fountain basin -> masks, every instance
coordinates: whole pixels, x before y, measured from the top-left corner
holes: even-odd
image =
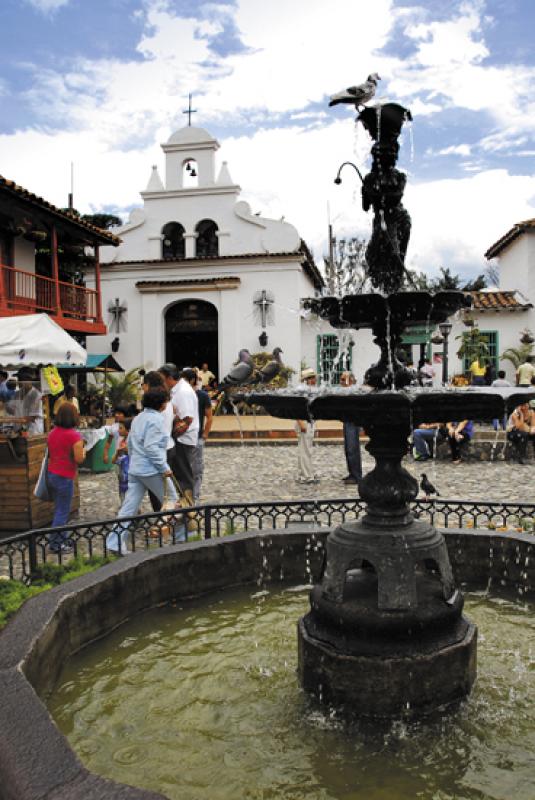
[[[319,546],[330,531],[322,529],[235,535],[224,539],[172,547],[163,552],[135,554],[28,601],[0,635],[0,684],[2,691],[0,718],[3,734],[0,740],[0,784],[3,798],[10,800],[40,800],[44,797],[65,800],[96,797],[100,800],[153,800],[161,795],[120,785],[91,773],[82,765],[52,721],[37,692],[44,696],[51,691],[65,662],[70,655],[113,630],[138,612],[175,598],[181,599],[218,591],[231,586],[254,585],[262,571],[263,557],[267,558],[268,570],[264,569],[265,584],[277,584],[282,573],[288,581],[302,583],[310,558],[312,577],[316,579],[321,568],[322,550],[311,548],[311,534]],[[492,581],[515,592],[521,601],[535,599],[535,540],[526,534],[512,536],[500,533],[476,533],[449,529],[444,533],[456,579],[472,588],[484,588]]]
[[[396,391],[347,388],[316,388],[308,387],[270,392],[255,391],[239,396],[250,404],[263,406],[272,416],[288,419],[352,420],[364,428],[378,422],[382,425],[404,425],[409,429],[425,422],[445,422],[466,419],[485,421],[503,418],[504,414],[510,414],[519,404],[535,399],[535,389],[477,387],[442,389],[411,387]]]

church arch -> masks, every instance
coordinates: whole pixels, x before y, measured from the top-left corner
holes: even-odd
[[[195,230],[197,234],[196,245],[196,257],[213,257],[219,255],[218,225],[212,220],[208,219],[202,219],[196,226]]]
[[[168,222],[163,227],[161,232],[162,236],[162,259],[181,259],[185,258],[185,242],[184,238],[185,228],[178,222]]]
[[[206,362],[214,374],[218,375],[219,344],[218,339],[218,311],[215,305],[205,300],[190,298],[172,303],[165,311],[165,361],[175,363],[179,368],[199,366]]]

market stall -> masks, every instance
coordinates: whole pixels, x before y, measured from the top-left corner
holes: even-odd
[[[102,385],[102,397],[94,398],[96,406],[92,414],[87,402],[82,405],[82,412],[80,416],[80,433],[84,439],[87,456],[86,460],[82,466],[96,473],[109,471],[113,469],[112,458],[115,448],[114,442],[109,453],[110,457],[107,463],[103,462],[104,446],[110,432],[110,426],[105,424],[106,388],[106,378],[109,373],[125,372],[112,354],[89,354],[85,366],[65,364],[58,365],[58,369],[65,378],[71,375],[84,376],[88,374],[101,375],[104,379]],[[90,413],[83,413],[86,409]]]
[[[43,420],[46,411],[37,407],[43,398],[40,391],[43,368],[63,363],[83,365],[87,358],[86,351],[45,313],[4,318],[0,318],[0,366],[9,372],[21,375],[21,387],[8,390],[12,395],[7,403],[2,402],[0,424],[0,533],[26,530],[51,524],[53,514],[53,505],[34,498],[33,491],[45,452],[47,436],[44,432]],[[76,484],[71,512],[79,509],[79,490]],[[23,410],[21,414],[6,413],[6,409]],[[32,385],[23,395],[22,383]]]

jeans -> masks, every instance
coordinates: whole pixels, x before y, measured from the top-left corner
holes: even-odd
[[[61,476],[54,473],[47,472],[47,481],[54,503],[54,513],[52,523],[52,527],[60,526],[66,523],[69,518],[72,500],[74,492],[74,479]],[[56,550],[69,539],[68,531],[62,531],[51,536],[49,540],[49,545],[51,549]]]
[[[345,454],[348,472],[358,483],[362,478],[362,466],[360,444],[360,427],[350,421],[344,421],[343,425],[344,445]]]
[[[196,505],[199,501],[204,469],[204,440],[200,439],[195,449],[193,461],[193,476],[194,480],[193,491],[193,499]]]
[[[428,458],[432,455],[433,445],[438,434],[438,429],[415,429],[413,432],[413,443],[416,455],[422,458]]]
[[[312,450],[314,438],[314,428],[309,423],[306,432],[298,431],[298,475],[297,480],[304,483],[316,482],[316,478],[314,473],[312,459]]]
[[[466,435],[461,431],[459,435],[459,439],[452,435],[448,435],[448,441],[450,448],[452,460],[455,461],[459,460],[461,456],[461,448],[465,443],[469,442],[471,437]]]
[[[146,476],[133,475],[129,473],[128,489],[125,499],[118,513],[118,517],[136,516],[146,491],[151,491],[162,503],[164,496],[164,480],[161,474]],[[129,523],[117,524],[107,536],[106,543],[107,550],[113,552],[128,552],[127,541]],[[170,480],[166,479],[169,499],[175,502],[177,498],[174,486]]]
[[[501,425],[502,430],[506,430],[507,426],[507,415],[504,415],[504,416],[501,420],[498,418],[493,419],[492,422],[494,431],[498,431]]]

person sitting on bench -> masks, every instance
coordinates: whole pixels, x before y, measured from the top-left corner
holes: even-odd
[[[461,462],[461,448],[470,441],[473,435],[474,423],[472,420],[464,420],[460,422],[448,422],[446,425],[447,436],[453,464],[457,464]]]

